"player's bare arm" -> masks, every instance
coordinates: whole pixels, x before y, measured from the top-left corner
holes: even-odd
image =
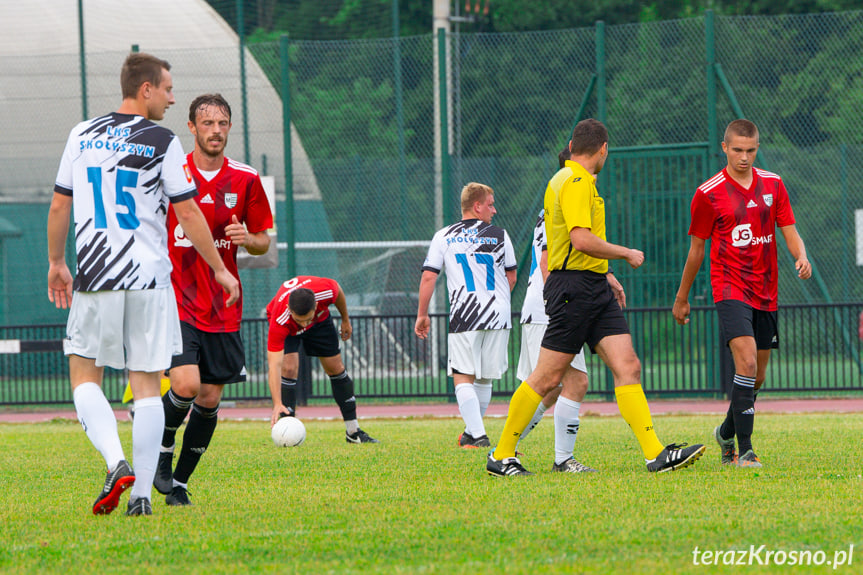
[[[690,235],[691,243],[687,258],[682,275],[681,282],[673,305],[672,314],[679,325],[684,325],[689,322],[690,306],[688,299],[691,287],[704,259],[705,247],[706,240]]]
[[[623,286],[611,271],[606,274],[606,278],[621,309],[625,309],[626,305],[626,298]]]
[[[516,284],[517,280],[517,274],[516,270],[510,270],[505,272],[509,285],[510,292],[512,291]]]
[[[542,277],[544,283],[547,282],[549,274],[548,265],[548,252],[546,249],[542,249],[539,264],[540,269]]]
[[[573,248],[594,258],[605,259],[625,260],[632,268],[638,268],[644,262],[644,255],[642,251],[610,243],[593,234],[588,228],[574,227],[570,232],[570,238]]]
[[[430,331],[430,319],[428,313],[429,306],[438,274],[425,270],[422,274],[419,291],[419,300],[417,318],[415,325],[415,334],[421,339],[426,339]]]
[[[239,221],[236,215],[233,215],[231,223],[225,227],[225,233],[227,238],[234,244],[238,246],[242,246],[252,255],[262,255],[266,253],[269,247],[270,242],[270,238],[267,232],[263,231],[255,233],[249,233],[244,224]]]
[[[267,351],[268,374],[268,383],[273,404],[273,408],[271,416],[271,427],[279,419],[281,414],[291,415],[289,411],[282,403],[281,396],[281,375],[282,363],[284,354],[283,351]]]
[[[65,244],[69,229],[70,216],[73,200],[71,196],[55,193],[49,210],[48,221],[48,252],[49,260],[48,283],[48,299],[59,309],[67,309],[71,304],[73,289],[73,280],[65,259]]]
[[[352,335],[352,329],[346,303],[346,298],[342,289],[339,286],[339,293],[334,303],[341,317],[340,330],[340,336],[343,341],[347,341]]]
[[[802,279],[810,279],[812,272],[812,267],[807,257],[804,243],[796,229],[796,225],[790,225],[779,228],[782,233],[789,251],[795,259],[795,267],[798,273],[798,277]]]
[[[199,208],[192,198],[172,204],[180,224],[186,235],[207,263],[214,271],[216,281],[224,288],[229,297],[226,301],[227,306],[234,305],[240,296],[239,281],[226,268],[214,244],[213,238],[206,220]]]

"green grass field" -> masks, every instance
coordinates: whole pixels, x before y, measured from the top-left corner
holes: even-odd
[[[485,452],[454,447],[461,425],[458,419],[368,420],[363,427],[382,441],[381,445],[346,445],[341,422],[307,421],[308,439],[300,448],[274,448],[266,422],[222,422],[190,485],[193,507],[169,509],[155,491],[153,517],[125,518],[126,495],[113,515],[94,517],[89,510],[104,478],[101,460],[76,422],[0,425],[0,475],[2,482],[0,573],[465,573],[725,573],[729,572],[858,573],[863,569],[863,484],[860,455],[863,414],[759,415],[754,442],[766,467],[759,470],[721,468],[712,434],[716,416],[671,416],[654,418],[661,440],[707,443],[709,451],[693,468],[660,475],[648,474],[633,436],[620,417],[584,416],[576,449],[577,457],[602,472],[588,475],[552,474],[553,424],[548,417],[521,446],[525,466],[537,474],[530,478],[495,479],[484,472]],[[723,565],[731,552],[763,547],[752,568]],[[131,423],[120,423],[121,435],[130,458]],[[705,550],[723,551],[719,565],[705,565]],[[826,565],[854,545],[849,565]],[[771,550],[787,564],[757,566]],[[488,421],[489,437],[498,438],[504,421]],[[789,558],[826,564],[788,567]]]

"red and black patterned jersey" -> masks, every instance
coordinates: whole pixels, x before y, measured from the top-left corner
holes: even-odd
[[[267,349],[274,352],[283,351],[286,337],[301,334],[313,326],[326,320],[330,317],[329,306],[335,302],[340,292],[340,288],[337,282],[331,279],[312,276],[298,276],[283,283],[266,309],[269,324]],[[307,327],[301,328],[293,319],[288,307],[289,294],[299,288],[311,289],[315,293],[316,308],[313,320]]]
[[[188,165],[198,190],[195,200],[207,220],[217,249],[229,271],[238,278],[236,259],[237,248],[226,235],[225,229],[232,221],[235,214],[240,223],[244,223],[249,233],[261,232],[273,227],[272,212],[257,172],[249,166],[226,157],[220,171],[208,182],[195,166],[191,152],[187,157]],[[239,330],[242,313],[242,296],[231,308],[224,305],[227,297],[222,287],[215,280],[213,271],[185,235],[172,207],[168,214],[168,246],[173,267],[171,278],[177,300],[180,320],[188,323],[205,332],[234,332]]]
[[[691,204],[692,219],[689,234],[710,241],[711,279],[714,301],[739,300],[759,310],[772,311],[777,310],[778,274],[776,228],[795,224],[795,220],[786,189],[781,178],[773,173],[754,167],[752,185],[746,190],[732,179],[724,169],[699,187]]]

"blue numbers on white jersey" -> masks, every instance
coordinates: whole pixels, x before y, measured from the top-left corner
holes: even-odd
[[[492,293],[495,288],[494,259],[491,254],[483,253],[473,253],[476,262],[486,268],[486,289]],[[468,260],[468,255],[463,253],[459,253],[454,255],[456,260],[462,268],[465,281],[465,286],[468,292],[472,292],[476,291],[473,273]]]
[[[126,206],[127,213],[116,212],[118,224],[121,229],[133,230],[139,228],[140,222],[135,213],[136,205],[133,194],[126,190],[137,187],[138,175],[137,171],[116,168],[115,201],[118,206]],[[98,229],[107,229],[107,221],[106,212],[102,195],[102,169],[98,167],[88,167],[87,171],[88,181],[92,186],[94,197],[94,226]]]

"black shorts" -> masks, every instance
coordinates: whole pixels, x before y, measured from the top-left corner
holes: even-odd
[[[604,337],[630,333],[627,323],[604,274],[587,271],[558,271],[550,272],[544,287],[545,310],[549,318],[549,323],[541,344],[544,348],[568,354],[576,354],[585,343],[595,352],[595,347]]]
[[[239,332],[219,333],[206,332],[199,329],[186,322],[181,322],[181,328],[183,343],[183,353],[172,357],[171,368],[187,365],[198,365],[201,383],[222,385],[246,381],[245,358],[243,342]]]
[[[732,339],[743,336],[755,337],[757,350],[778,349],[778,333],[777,312],[758,310],[740,301],[734,300],[725,300],[716,303],[716,308],[718,313],[721,331],[725,346]]]
[[[294,353],[298,352],[300,342],[302,341],[305,354],[311,357],[334,357],[340,353],[339,340],[339,336],[331,316],[325,320],[319,323],[314,325],[304,332],[294,336],[289,336],[285,338],[284,347],[284,353]]]

